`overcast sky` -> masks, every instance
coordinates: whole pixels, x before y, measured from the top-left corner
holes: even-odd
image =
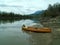
[[[38,10],[43,10],[47,9],[48,5],[51,4],[53,5],[55,3],[60,3],[60,0],[0,0],[0,10],[3,11],[11,12],[24,14],[29,14],[34,12]]]

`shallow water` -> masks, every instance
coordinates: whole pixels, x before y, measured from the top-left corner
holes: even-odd
[[[32,20],[19,20],[21,21],[17,21],[10,23],[11,22],[5,23],[1,23],[0,26],[0,45],[54,45],[60,44],[59,42],[60,40],[59,35],[60,37],[59,33],[60,35],[60,31],[58,34],[55,30],[55,32],[51,33],[39,33],[31,32],[23,31],[22,28],[23,23],[24,24],[28,26],[31,26],[36,24],[38,23],[36,23]],[[56,32],[56,35],[55,33]],[[56,43],[57,44],[55,44],[55,43]]]

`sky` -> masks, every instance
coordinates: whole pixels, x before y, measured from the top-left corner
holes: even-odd
[[[55,3],[60,3],[60,0],[0,0],[0,11],[12,12],[22,14],[29,14],[34,13],[34,12],[39,10],[43,10],[47,9],[48,5],[51,4],[53,5]]]

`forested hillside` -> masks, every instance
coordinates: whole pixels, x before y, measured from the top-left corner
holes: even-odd
[[[4,12],[0,12],[0,20],[14,20],[12,19],[16,20],[25,19],[31,19],[33,17],[29,15],[30,16],[26,15],[17,14],[10,12],[11,13]]]

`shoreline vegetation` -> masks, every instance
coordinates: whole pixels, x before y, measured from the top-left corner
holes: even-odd
[[[18,20],[25,19],[29,19],[34,18],[30,15],[25,15],[17,14],[10,12],[11,13],[3,12],[0,11],[0,20]]]
[[[46,27],[56,28],[60,28],[60,4],[58,3],[57,3],[53,5],[48,5],[50,6],[46,9],[48,10],[44,10],[46,11],[42,14],[41,14],[40,18],[41,16],[40,20],[42,24]]]
[[[0,10],[0,23],[9,23],[7,22],[13,23],[11,22],[18,21],[24,19],[24,20],[26,19],[30,19],[34,18],[30,15],[25,15],[17,14],[10,12],[11,13],[5,12],[1,12]]]
[[[37,21],[38,19],[43,26],[44,24],[44,27],[48,27],[55,28],[60,28],[60,4],[59,3],[55,3],[54,5],[49,4],[48,8],[41,14],[40,14],[37,16],[38,15],[34,16],[37,17]]]

